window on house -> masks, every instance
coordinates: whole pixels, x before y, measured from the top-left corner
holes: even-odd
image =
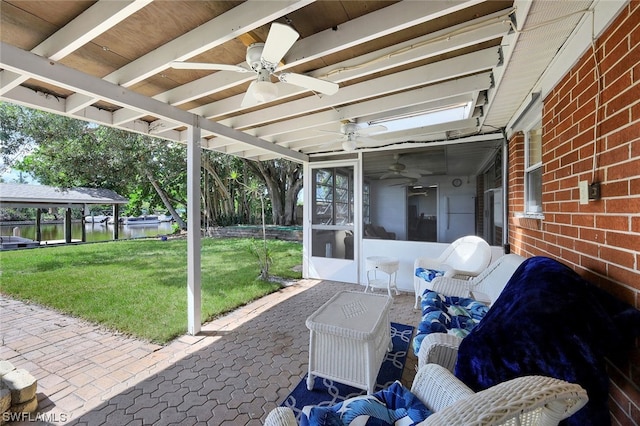
[[[530,214],[538,214],[542,213],[542,127],[540,120],[525,132],[525,198],[526,202],[525,207],[525,213]]]

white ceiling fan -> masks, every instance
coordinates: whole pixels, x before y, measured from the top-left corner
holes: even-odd
[[[394,154],[394,158],[395,162],[388,166],[388,172],[384,173],[379,179],[395,179],[399,178],[418,179],[424,175],[428,175],[433,173],[427,170],[417,169],[408,169],[406,165],[399,162],[399,154]]]
[[[273,22],[265,43],[254,43],[248,46],[246,54],[246,61],[250,69],[237,65],[185,62],[172,62],[171,67],[177,69],[188,69],[211,70],[243,72],[253,72],[257,73],[257,79],[251,83],[242,101],[242,106],[246,107],[273,100],[278,96],[277,86],[271,81],[271,74],[281,81],[305,88],[310,90],[328,95],[336,94],[339,87],[336,83],[300,74],[284,72],[276,74],[277,68],[284,56],[290,49],[299,37],[299,33],[289,26]]]
[[[366,127],[362,127],[358,124],[353,122],[343,122],[339,132],[328,132],[331,133],[335,133],[340,135],[342,137],[329,143],[337,142],[341,142],[343,150],[348,151],[354,151],[358,142],[362,142],[366,143],[377,142],[373,139],[369,138],[370,135],[386,131],[386,127],[382,125],[378,125]]]

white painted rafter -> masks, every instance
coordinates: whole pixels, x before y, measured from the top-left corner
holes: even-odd
[[[153,0],[142,0],[116,1],[100,0],[30,51],[33,53],[57,61],[83,46],[98,36],[149,4]],[[1,72],[0,95],[18,86],[25,81],[26,77],[5,70]]]
[[[88,75],[76,70],[5,43],[0,43],[2,54],[0,58],[0,67],[37,80],[115,104],[141,111],[152,111],[155,115],[169,120],[183,123],[187,126],[194,122],[196,116],[191,113],[115,85],[99,78]],[[239,141],[250,146],[274,152],[295,161],[306,161],[306,155],[271,143],[256,137],[209,120],[200,120],[200,127],[220,137]]]
[[[223,120],[218,121],[233,128],[248,128],[290,117],[312,113],[319,110],[334,107],[415,88],[489,70],[496,66],[499,58],[498,48],[489,48],[400,72],[341,88],[335,95],[320,98],[313,96],[286,103],[286,110],[275,106]]]
[[[278,122],[246,131],[267,140],[295,149],[300,146],[285,136],[294,129],[297,131],[304,130],[312,131],[319,126],[382,112],[388,112],[403,107],[428,103],[461,95],[476,92],[487,89],[491,84],[491,71],[487,71],[449,80],[439,84],[421,87],[411,91],[405,91],[387,96],[382,99],[378,98],[356,103],[342,107],[338,110],[332,109],[296,117],[292,119]],[[418,73],[415,81],[425,80],[419,75],[427,75],[437,64],[424,65]],[[398,74],[398,80],[412,84],[409,74],[412,69]],[[224,152],[235,153],[244,149],[240,146],[227,146]],[[317,145],[321,145],[331,139],[330,137],[317,136]],[[218,148],[227,145],[233,145],[233,142],[217,141]],[[376,79],[366,83],[373,87],[379,86]],[[469,69],[470,73],[474,67],[482,65],[477,62]],[[490,63],[485,63],[485,69],[490,68]],[[464,72],[466,68],[459,68],[459,72]],[[301,145],[309,146],[309,142]],[[359,90],[355,86],[354,90]]]
[[[281,70],[301,65],[316,58],[325,56],[340,49],[345,44],[351,46],[358,45],[393,32],[402,30],[418,23],[422,23],[458,9],[474,5],[478,1],[458,1],[449,3],[437,2],[405,2],[393,5],[344,24],[340,26],[340,36],[336,37],[334,30],[328,30],[297,41],[293,48],[285,57]],[[484,18],[475,20],[468,24],[458,26],[375,52],[347,62],[310,73],[314,77],[326,78],[331,81],[339,82],[369,74],[404,63],[454,50],[473,43],[499,37],[509,29],[504,22],[504,13],[500,12]],[[217,72],[155,96],[157,100],[177,105],[222,91],[234,86],[250,81],[254,76],[249,74]],[[340,73],[332,78],[325,75],[339,67],[347,67],[389,54],[399,49],[421,43],[425,43],[421,49],[414,49],[420,57],[412,58],[415,53],[410,51],[402,57],[388,58],[384,67],[380,62],[366,69]],[[209,118],[240,111],[242,95],[191,110],[197,114]],[[306,91],[289,85],[281,85],[279,100]],[[121,111],[117,118],[118,123],[137,118],[136,114],[130,111]],[[428,40],[432,40],[434,45],[425,44]],[[305,54],[295,53],[301,49]],[[449,33],[450,37],[445,37],[445,33]],[[244,62],[238,65],[247,66]]]
[[[168,68],[173,61],[183,61],[268,23],[290,12],[303,7],[315,0],[286,0],[268,1],[252,0],[243,3],[187,33],[146,54],[104,77],[106,81],[125,87],[129,87]],[[72,112],[94,103],[96,99],[74,94],[78,99],[73,101],[74,105]]]

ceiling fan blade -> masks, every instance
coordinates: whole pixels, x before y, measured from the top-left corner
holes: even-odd
[[[407,171],[403,171],[399,173],[404,177],[412,179],[418,179],[421,177],[422,177],[420,173],[416,173]]]
[[[383,179],[396,178],[402,178],[405,176],[402,176],[395,172],[389,172],[384,174],[378,179]]]
[[[366,127],[359,129],[358,133],[362,134],[363,135],[369,135],[386,131],[387,129],[388,128],[382,125],[376,125],[372,126]]]
[[[413,169],[413,168],[409,170],[406,171],[413,173],[418,173],[422,175],[429,175],[433,174],[433,172],[428,170],[420,169]]]
[[[358,136],[356,140],[366,146],[369,146],[377,144],[381,142],[381,141],[371,138],[363,136]]]
[[[272,65],[274,69],[275,69],[285,55],[299,37],[299,34],[292,28],[286,25],[277,23],[273,23],[269,31],[262,53],[262,60]]]
[[[235,65],[219,64],[205,63],[201,63],[183,62],[175,61],[171,63],[171,68],[178,69],[206,70],[232,71],[245,73],[251,71],[243,67]]]
[[[332,95],[336,93],[339,87],[336,83],[296,73],[282,73],[278,75],[280,81],[296,85],[310,90],[328,95]]]
[[[414,185],[417,181],[417,179],[408,179],[404,182],[396,183],[389,186],[401,186],[408,187]]]

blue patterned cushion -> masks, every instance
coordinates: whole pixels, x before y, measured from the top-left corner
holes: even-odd
[[[488,307],[482,303],[470,298],[455,297],[445,296],[439,293],[428,290],[423,293],[421,305],[422,311],[422,317],[417,329],[417,333],[413,340],[413,350],[417,354],[423,339],[427,335],[433,333],[446,333],[455,335],[464,338],[480,321],[488,311]]]
[[[351,425],[382,426],[407,426],[419,423],[432,413],[418,398],[400,383],[396,381],[391,386],[372,395],[364,395],[348,399],[331,407],[310,407],[301,418],[301,426],[347,426]]]
[[[445,271],[430,269],[420,267],[415,269],[415,275],[420,278],[421,278],[427,282],[430,282],[435,278],[439,276],[443,276],[445,272]]]

